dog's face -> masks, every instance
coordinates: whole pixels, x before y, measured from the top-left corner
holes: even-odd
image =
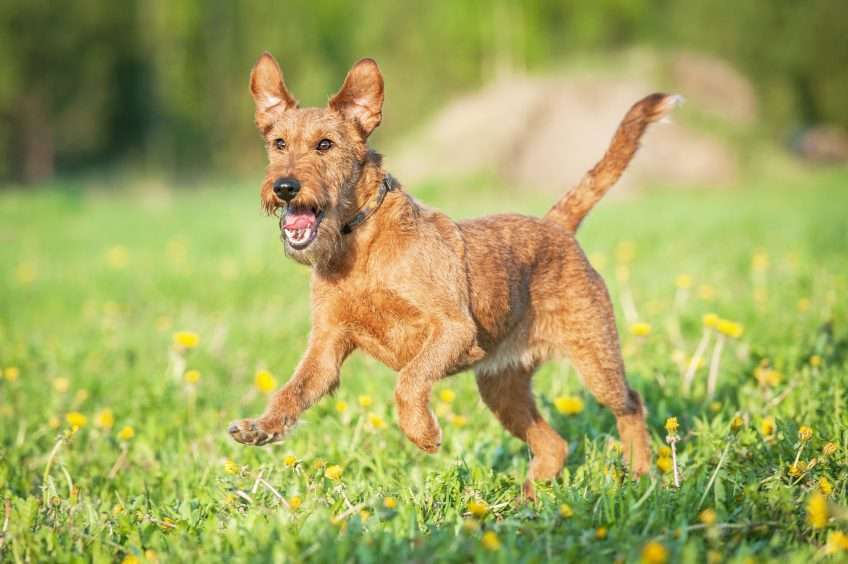
[[[269,163],[261,191],[262,205],[271,214],[278,208],[285,208],[281,219],[282,237],[286,254],[298,262],[314,266],[327,264],[340,253],[343,247],[342,228],[355,214],[354,190],[366,161],[368,136],[380,124],[383,99],[383,80],[376,63],[370,59],[362,59],[350,70],[340,90],[324,108],[300,108],[285,86],[282,71],[272,56],[265,52],[251,71],[250,88],[256,106],[255,121],[265,141]]]

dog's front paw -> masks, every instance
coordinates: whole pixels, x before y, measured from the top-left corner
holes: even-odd
[[[230,436],[236,441],[243,444],[258,446],[269,444],[281,441],[286,430],[287,426],[284,421],[272,421],[260,419],[245,419],[232,423],[228,429]]]
[[[427,409],[412,414],[402,411],[399,413],[400,417],[401,427],[408,439],[412,442],[419,448],[424,451],[431,454],[437,452],[441,444],[442,438],[442,433],[437,421],[431,412]]]

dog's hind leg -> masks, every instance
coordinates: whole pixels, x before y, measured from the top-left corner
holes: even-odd
[[[524,495],[531,499],[535,499],[534,480],[548,481],[556,477],[564,466],[567,454],[567,443],[542,417],[537,408],[532,394],[531,381],[534,369],[509,368],[496,373],[477,373],[476,377],[478,388],[485,403],[509,432],[527,443],[533,456],[523,488]]]
[[[580,295],[570,295],[564,340],[567,354],[586,385],[599,402],[611,410],[615,416],[618,430],[622,443],[625,461],[635,476],[646,473],[650,466],[650,444],[645,422],[645,410],[639,394],[628,386],[610,299],[603,281],[596,275],[578,291]]]

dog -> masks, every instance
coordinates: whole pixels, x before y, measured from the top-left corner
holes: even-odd
[[[627,383],[611,301],[602,278],[591,266],[574,236],[584,217],[619,178],[633,157],[647,126],[665,116],[678,102],[677,96],[653,93],[635,104],[624,117],[602,159],[542,218],[505,214],[458,222],[415,201],[383,167],[381,156],[367,146],[368,137],[381,122],[385,83],[374,60],[362,59],[351,68],[341,88],[324,108],[300,108],[285,84],[282,71],[272,55],[265,52],[251,71],[250,88],[255,105],[255,122],[265,142],[269,162],[261,191],[261,203],[268,213],[280,212],[281,238],[286,256],[311,268],[311,331],[306,350],[288,383],[273,395],[263,416],[231,423],[228,433],[241,444],[262,445],[280,441],[307,408],[339,386],[340,366],[355,349],[361,349],[399,374],[394,394],[399,425],[409,440],[426,453],[434,453],[441,444],[441,430],[429,406],[433,384],[448,376],[473,369],[481,398],[508,431],[528,444],[532,457],[522,491],[529,499],[535,497],[534,481],[550,481],[562,471],[568,453],[567,442],[543,419],[534,401],[530,381],[540,363],[566,355],[594,396],[614,414],[625,460],[633,477],[649,471],[651,458],[643,401]]]

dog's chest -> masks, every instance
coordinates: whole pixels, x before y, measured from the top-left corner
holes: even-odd
[[[346,292],[343,298],[337,300],[334,308],[338,322],[346,327],[352,340],[356,346],[394,370],[399,370],[411,360],[424,343],[427,333],[422,311],[393,292],[379,289],[371,289]]]

